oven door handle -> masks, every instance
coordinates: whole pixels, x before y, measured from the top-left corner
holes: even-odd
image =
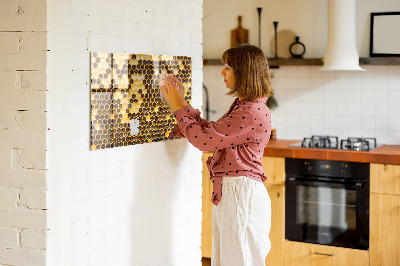
[[[302,178],[293,177],[289,177],[288,176],[287,181],[291,182],[295,182],[306,185],[311,185],[315,186],[318,185],[322,185],[329,186],[330,184],[333,185],[337,185],[342,186],[347,188],[356,189],[360,189],[363,187],[363,183],[361,182],[355,182],[357,183],[351,182],[341,182],[316,180],[314,181],[306,180]]]

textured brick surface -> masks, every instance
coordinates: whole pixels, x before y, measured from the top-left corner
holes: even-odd
[[[47,44],[46,21],[46,11],[47,1],[43,0],[34,1],[18,0],[1,0],[0,13],[0,140],[0,265],[45,265],[45,241],[47,225],[46,207],[46,143],[47,118],[46,109],[46,51]]]
[[[33,230],[23,229],[21,232],[21,246],[23,247],[37,249],[46,249],[46,235],[45,231]]]

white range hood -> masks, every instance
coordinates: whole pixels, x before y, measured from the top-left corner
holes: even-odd
[[[355,17],[356,13],[355,6],[356,8],[355,0],[328,0],[328,41],[323,64],[320,70],[327,71],[354,70],[361,71],[366,71],[359,66],[359,57],[356,46],[356,21]]]

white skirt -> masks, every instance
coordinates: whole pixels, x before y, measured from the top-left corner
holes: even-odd
[[[271,221],[271,202],[267,191],[263,183],[244,176],[238,177],[222,177],[222,195],[221,200],[217,206],[213,205],[212,218],[213,227],[212,248],[212,266],[261,266],[265,265],[265,259],[271,247],[269,236]]]

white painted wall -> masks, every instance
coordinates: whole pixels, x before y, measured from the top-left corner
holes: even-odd
[[[204,0],[203,36],[204,50],[204,58],[220,58],[222,53],[230,46],[230,31],[237,27],[237,17],[242,15],[242,26],[249,30],[249,44],[258,45],[258,15],[257,8],[262,7],[261,20],[261,47],[267,57],[273,56],[274,30],[273,21],[279,21],[277,31],[291,31],[295,35],[300,37],[300,41],[304,43],[306,47],[306,53],[304,56],[308,58],[320,58],[324,56],[327,38],[327,0],[283,0],[279,1],[269,0],[255,0],[251,1],[231,0]],[[380,1],[372,0],[356,0],[356,37],[357,47],[360,57],[369,57],[370,12],[377,12],[400,11],[400,2],[397,0],[384,0]],[[280,48],[277,49],[279,54]]]
[[[368,65],[365,72],[340,71],[336,72],[321,72],[318,66],[282,66],[271,71],[273,77],[273,87],[279,107],[272,111],[272,124],[277,130],[277,137],[283,139],[300,139],[316,134],[336,135],[340,138],[355,137],[376,137],[381,144],[400,144],[400,66],[380,66]],[[249,2],[235,1],[217,1],[205,0],[203,25],[204,43],[204,58],[220,58],[223,51],[230,47],[229,31],[236,27],[236,16],[243,15],[243,27],[250,29],[250,43],[258,45],[258,20],[257,7],[263,7],[262,48],[267,56],[273,55],[269,45],[273,38],[273,30],[272,21],[279,20],[278,30],[290,29],[300,36],[307,48],[306,57],[323,57],[326,45],[326,33],[327,23],[325,14],[327,10],[327,1],[308,0],[304,1],[257,1]],[[369,57],[369,12],[400,11],[400,1],[386,0],[377,2],[372,0],[364,1],[358,0],[356,9],[357,41],[358,50],[361,57]],[[217,112],[210,115],[210,120],[216,120],[227,110],[233,99],[224,95],[227,92],[220,74],[221,66],[204,66],[204,83],[210,92],[210,109]]]
[[[50,129],[47,135],[48,155],[48,192],[49,226],[47,265],[67,266],[74,265],[201,265],[201,191],[202,171],[201,152],[195,149],[184,139],[94,151],[90,151],[90,62],[89,52],[94,51],[151,54],[182,55],[192,56],[192,72],[193,105],[198,108],[202,105],[202,23],[202,0],[163,0],[151,1],[129,0],[73,0],[69,1],[48,0],[48,80],[48,125]]]
[[[0,8],[0,173],[0,265],[44,265],[46,258],[46,152],[46,53],[46,0],[37,0],[34,5],[27,1],[0,1]]]

